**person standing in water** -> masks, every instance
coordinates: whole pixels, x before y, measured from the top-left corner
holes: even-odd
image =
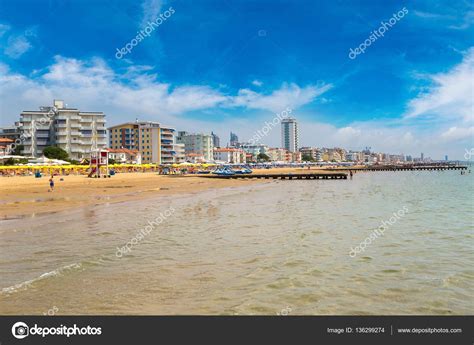
[[[350,176],[351,181],[353,177],[353,173],[352,170],[349,170]]]
[[[50,190],[53,191],[54,189],[54,182],[53,175],[51,175],[51,178],[49,180]]]

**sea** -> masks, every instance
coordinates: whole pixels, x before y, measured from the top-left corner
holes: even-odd
[[[106,204],[59,212],[0,221],[0,314],[67,315],[335,315],[474,315],[474,172],[461,175],[459,171],[402,171],[398,172],[359,172],[348,180],[266,180],[259,183],[186,195],[156,196],[141,200]]]

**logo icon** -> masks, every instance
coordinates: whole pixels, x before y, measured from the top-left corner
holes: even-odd
[[[28,336],[29,334],[29,327],[23,322],[16,322],[12,327],[12,333],[14,337],[18,339],[22,339]]]
[[[465,149],[466,154],[465,152],[464,157],[466,160],[470,160],[474,154],[474,148],[469,149],[471,150]]]

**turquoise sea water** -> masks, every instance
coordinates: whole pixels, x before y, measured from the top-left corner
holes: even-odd
[[[459,171],[440,172],[381,172],[356,174],[353,180],[268,181],[259,185],[225,189],[171,198],[156,197],[146,200],[114,204],[16,220],[1,221],[0,234],[0,314],[42,314],[54,309],[57,314],[400,314],[474,314],[474,242],[473,238],[474,174],[460,175]],[[383,222],[387,225],[382,235],[366,241]],[[365,251],[351,256],[350,250],[365,240]],[[130,251],[117,251],[128,243]],[[392,216],[402,209],[406,210],[400,217]],[[160,223],[149,228],[149,221]]]

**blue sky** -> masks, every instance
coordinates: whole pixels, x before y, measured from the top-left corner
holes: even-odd
[[[0,105],[1,125],[12,125],[21,111],[52,103],[52,98],[63,99],[69,105],[87,111],[105,111],[109,125],[136,119],[155,120],[182,130],[198,132],[217,132],[226,144],[231,129],[245,141],[288,106],[300,124],[302,146],[340,146],[350,149],[360,149],[369,146],[378,151],[430,156],[440,160],[446,153],[452,158],[462,158],[466,150],[473,147],[474,8],[471,1],[295,1],[259,0],[174,1],[156,0],[133,1],[123,0],[5,0],[0,3]],[[116,52],[171,7],[174,12],[119,60]],[[354,59],[349,58],[350,49],[356,48],[398,12],[398,19]],[[278,126],[261,142],[279,147],[280,130]]]

